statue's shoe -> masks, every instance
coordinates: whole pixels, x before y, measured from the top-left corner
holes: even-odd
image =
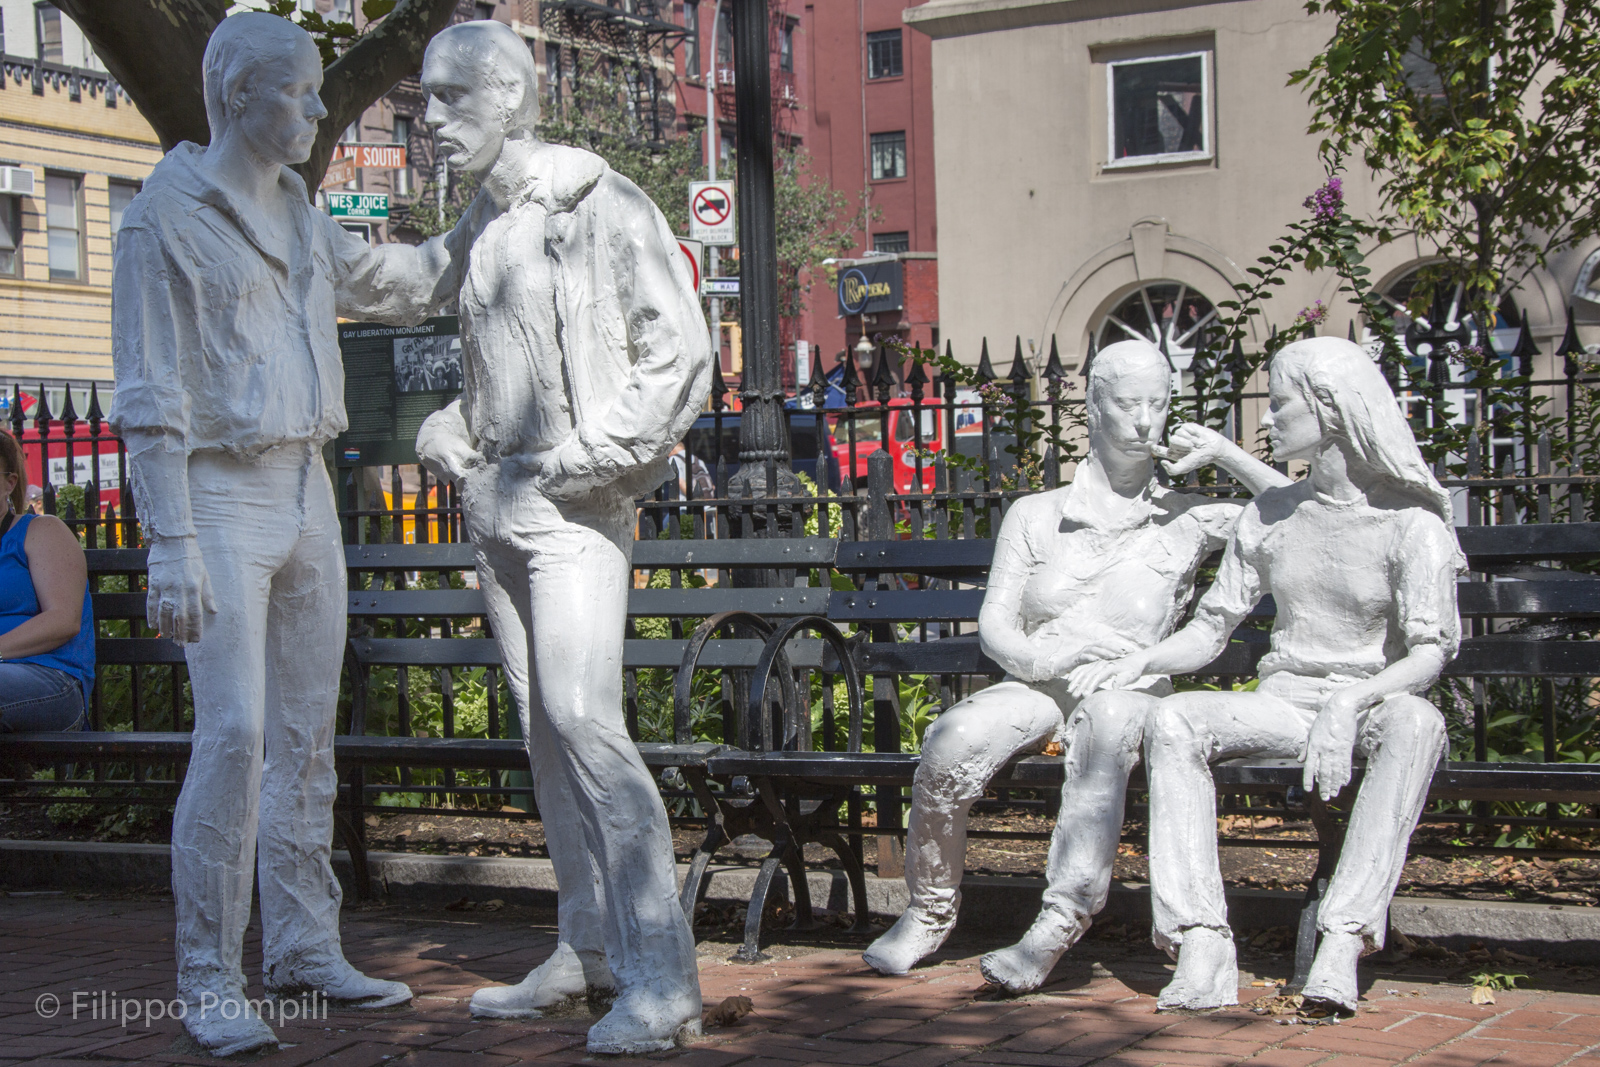
[[[863,954],[863,960],[880,974],[891,976],[905,975],[922,959],[940,948],[953,928],[960,901],[958,893],[946,918],[935,918],[922,908],[909,905],[891,928],[876,940]]]
[[[980,961],[980,968],[986,980],[1014,994],[1030,993],[1043,985],[1059,959],[1089,929],[1090,921],[1086,918],[1064,917],[1054,911],[1041,913],[1018,944],[983,955]]]
[[[1194,927],[1184,932],[1174,976],[1158,997],[1157,1010],[1208,1010],[1238,1003],[1238,977],[1235,946],[1230,933],[1205,927]]]
[[[267,1048],[277,1048],[279,1043],[270,1025],[253,1010],[248,1000],[239,989],[212,989],[181,995],[186,1010],[182,1020],[186,1030],[195,1041],[214,1056],[222,1057]]]
[[[594,1054],[631,1055],[668,1051],[689,1043],[701,1034],[701,1001],[698,993],[667,999],[635,993],[619,997],[609,1012],[590,1028],[587,1038],[587,1051]]]
[[[1341,933],[1325,933],[1322,938],[1302,993],[1303,1003],[1306,1008],[1320,1008],[1343,1015],[1352,1015],[1357,1011],[1359,998],[1358,962],[1364,950],[1364,940],[1359,934]]]
[[[540,1018],[549,1010],[574,999],[608,995],[615,993],[615,983],[604,955],[596,952],[576,952],[563,941],[551,957],[515,985],[487,987],[477,990],[470,1003],[471,1016],[482,1018],[519,1019]]]
[[[281,965],[271,968],[265,980],[268,993],[278,999],[314,992],[339,1007],[366,1010],[380,1009],[402,1004],[412,999],[412,991],[404,983],[372,978],[357,970],[340,955],[332,960],[315,964],[301,964]]]

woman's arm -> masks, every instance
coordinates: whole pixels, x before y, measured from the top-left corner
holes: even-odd
[[[1233,476],[1255,496],[1267,490],[1291,484],[1291,479],[1245,451],[1232,441],[1217,432],[1193,423],[1184,423],[1169,436],[1169,458],[1164,463],[1169,475],[1180,476],[1206,465],[1216,465]]]
[[[31,578],[40,607],[40,613],[0,637],[0,656],[6,659],[21,658],[55,650],[70,641],[81,630],[84,593],[88,582],[85,556],[75,536],[65,524],[53,516],[39,516],[32,521],[26,535],[25,548]]]

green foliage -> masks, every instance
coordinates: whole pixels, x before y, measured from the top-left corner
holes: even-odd
[[[1425,271],[1412,304],[1424,308],[1438,285],[1460,283],[1474,297],[1484,323],[1498,298],[1552,254],[1600,234],[1600,36],[1595,5],[1554,0],[1506,0],[1498,5],[1462,0],[1307,0],[1308,13],[1333,15],[1338,22],[1325,50],[1290,79],[1308,91],[1323,156],[1335,170],[1342,159],[1359,158],[1380,178],[1382,209],[1377,228],[1383,238],[1404,227],[1436,247],[1443,260]]]
[[[298,0],[268,0],[265,11],[295,23],[308,32],[317,46],[324,67],[330,66],[353,40],[362,34],[350,21],[328,21],[316,10],[302,10]],[[370,23],[388,14],[394,8],[396,0],[364,0],[362,11]]]
[[[426,238],[449,232],[455,225],[477,194],[479,183],[472,175],[461,173],[449,175],[446,180],[446,194],[442,201],[439,196],[439,184],[437,174],[425,182],[422,191],[407,209],[406,226]]]
[[[577,50],[560,108],[548,108],[541,114],[538,132],[540,140],[582,148],[600,155],[612,169],[635,183],[662,210],[675,234],[688,232],[687,183],[698,176],[696,140],[691,136],[674,136],[671,131],[655,131],[635,110],[633,79],[656,76],[648,64],[636,67],[597,53]]]
[[[1075,462],[1083,455],[1080,445],[1086,438],[1081,432],[1086,426],[1083,404],[1059,404],[1060,422],[1052,425],[1047,412],[1029,394],[1001,381],[985,381],[974,367],[969,367],[952,357],[898,338],[881,338],[884,348],[913,363],[936,364],[944,379],[977,390],[983,406],[983,418],[991,423],[994,434],[1013,439],[1004,450],[1014,458],[1011,467],[1001,471],[998,488],[1003,491],[1041,490],[1047,483],[1043,464],[1053,457],[1058,462]],[[927,463],[942,454],[949,469],[963,471],[980,478],[988,474],[984,457],[965,455],[951,447],[942,453],[925,453]],[[1077,389],[1071,381],[1052,381],[1048,383],[1050,401],[1060,401],[1062,393]]]
[[[1471,980],[1474,987],[1500,991],[1515,989],[1517,980],[1529,978],[1527,974],[1480,971],[1472,976]]]

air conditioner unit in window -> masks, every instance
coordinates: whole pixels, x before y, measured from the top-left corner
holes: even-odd
[[[35,183],[35,175],[31,169],[11,166],[0,166],[0,194],[27,195],[34,195]]]

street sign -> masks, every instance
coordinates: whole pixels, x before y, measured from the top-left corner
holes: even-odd
[[[701,268],[704,246],[702,242],[677,236],[678,247],[690,264],[691,278],[696,295],[701,294],[702,284],[702,272]]]
[[[329,163],[319,187],[325,190],[331,187],[343,185],[356,179],[357,168],[353,158],[348,157],[333,160]]]
[[[704,280],[704,291],[707,296],[730,297],[738,297],[740,293],[740,279],[736,277],[725,277],[721,278],[708,278]]]
[[[330,191],[325,193],[330,216],[369,219],[387,219],[389,215],[389,199],[387,193],[377,193]]]
[[[733,182],[691,182],[689,187],[691,221],[690,237],[718,247],[736,244]]]
[[[392,143],[377,143],[373,144],[355,143],[349,143],[336,146],[336,157],[353,159],[355,167],[377,169],[404,169],[407,165],[405,144]]]

